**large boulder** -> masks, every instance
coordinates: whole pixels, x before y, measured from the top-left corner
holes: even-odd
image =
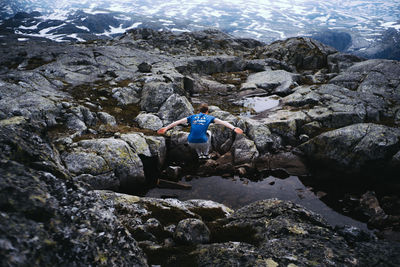
[[[252,140],[248,139],[242,135],[238,135],[235,140],[233,144],[231,149],[232,151],[234,162],[236,165],[255,162],[254,161],[258,158],[259,154],[259,153],[254,142]]]
[[[351,54],[337,53],[333,53],[335,54],[330,54],[328,57],[328,68],[329,72],[334,73],[339,73],[345,70],[355,64],[356,63],[365,60],[357,56]]]
[[[304,152],[307,157],[315,163],[319,162],[328,167],[347,172],[372,171],[385,170],[390,160],[400,148],[400,129],[386,126],[369,123],[361,123],[352,125],[327,132],[317,136],[305,143],[297,147]]]
[[[390,244],[375,241],[371,236],[360,231],[352,231],[355,233],[345,235],[346,231],[335,231],[318,215],[296,204],[275,199],[271,199],[255,202],[238,210],[226,219],[217,221],[209,225],[210,231],[217,243],[200,245],[191,253],[195,255],[196,263],[201,266],[282,266],[341,265],[357,266],[362,265],[369,266],[377,264],[390,265],[398,265],[400,260],[398,244]]]
[[[376,121],[378,122],[384,118],[386,113],[385,110],[389,108],[388,104],[381,98],[375,94],[358,92],[342,87],[331,84],[317,86],[304,86],[300,87],[292,94],[282,99],[283,104],[287,106],[293,107],[293,109],[301,109],[307,116],[309,121],[316,122],[327,129],[338,128],[357,123],[368,121]]]
[[[13,161],[0,161],[0,204],[2,208],[2,215],[0,219],[0,266],[28,266],[32,264],[42,266],[53,266],[68,265],[72,266],[95,265],[137,266],[147,266],[147,258],[132,236],[114,213],[115,208],[93,193],[78,188],[69,180],[60,179],[48,172],[34,170]]]
[[[142,162],[137,153],[150,153],[147,146],[147,151],[138,144],[137,152],[124,141],[119,139],[109,138],[99,139],[83,140],[78,142],[76,147],[72,151],[63,153],[63,158],[68,170],[77,174],[87,174],[96,175],[107,172],[112,170],[120,180],[120,186],[126,190],[133,189],[139,185],[145,183],[145,177]],[[125,138],[130,140],[129,136]]]
[[[160,118],[157,116],[153,114],[144,113],[140,113],[135,119],[135,120],[141,128],[147,129],[151,130],[156,131],[162,127],[164,125],[163,124]]]
[[[299,70],[316,70],[328,67],[327,62],[328,64],[327,58],[329,55],[338,52],[333,48],[325,45],[315,40],[303,37],[295,37],[280,41],[276,41],[260,49],[258,53],[259,58],[274,58],[278,60],[283,61],[290,65],[295,66]]]
[[[257,149],[260,153],[264,153],[270,151],[271,149],[279,147],[279,142],[277,145],[276,141],[276,139],[272,134],[268,126],[255,120],[250,119],[246,119],[247,133],[250,139],[253,140],[257,148]]]
[[[152,157],[157,159],[158,167],[162,167],[166,159],[166,155],[167,151],[166,145],[165,138],[160,136],[145,136],[146,141],[149,147],[150,152],[151,156]],[[150,166],[154,168],[154,165]]]
[[[235,72],[244,70],[245,66],[246,66],[245,62],[237,57],[231,56],[212,56],[214,57],[206,56],[200,56],[198,57],[192,57],[180,62],[176,63],[176,68],[180,73],[185,74],[197,73],[202,74],[210,74],[228,72]]]
[[[229,151],[235,138],[235,136],[232,130],[224,126],[216,124],[211,124],[209,129],[212,133],[212,144],[214,149],[219,152],[223,154]],[[213,106],[209,106],[210,114],[211,115],[221,120],[226,121],[237,127],[239,127],[246,131],[244,120],[239,117],[233,115],[226,111],[221,110],[219,107]]]
[[[68,177],[68,172],[64,167],[58,153],[54,148],[52,144],[48,142],[48,136],[42,128],[44,124],[33,121],[29,122],[23,116],[17,116],[6,119],[0,120],[0,159],[15,161],[42,170],[50,171],[60,177]]]
[[[273,94],[284,96],[290,94],[293,88],[297,86],[297,81],[299,80],[299,76],[295,74],[288,72],[284,70],[275,70],[267,69],[264,71],[249,75],[245,83],[241,84],[241,90],[246,90],[249,88],[256,88],[264,90],[268,94],[272,95]]]
[[[170,96],[174,94],[174,87],[172,83],[154,82],[150,82],[145,84],[143,88],[142,93],[140,105],[142,110],[149,112],[157,112],[163,104]]]
[[[193,114],[194,110],[192,106],[185,96],[181,96],[177,94],[173,94],[166,100],[159,110],[158,115],[163,122],[164,125],[167,125],[175,121],[189,116]]]
[[[175,230],[174,235],[176,241],[185,244],[201,244],[208,243],[210,239],[210,232],[208,228],[204,223],[204,222],[198,219],[184,219],[179,222]]]
[[[57,125],[56,118],[60,116],[62,111],[62,107],[59,102],[63,99],[68,98],[67,94],[61,91],[42,75],[34,72],[26,72],[22,73],[13,73],[9,79],[7,76],[0,77],[0,111],[8,117],[17,116],[22,116],[43,122],[49,127]]]
[[[360,95],[373,96],[380,98],[380,101],[384,103],[380,108],[379,112],[382,118],[394,118],[400,107],[400,95],[399,91],[400,81],[400,64],[398,61],[382,60],[369,60],[355,64],[330,81],[331,84],[345,87],[351,90],[357,91]]]
[[[140,96],[141,88],[136,86],[133,84],[129,84],[129,86],[127,87],[118,87],[113,89],[112,92],[112,97],[116,99],[120,105],[124,106],[125,105],[134,104],[138,104],[140,101]]]

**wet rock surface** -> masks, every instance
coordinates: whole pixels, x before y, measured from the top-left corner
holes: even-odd
[[[219,31],[209,30],[179,35],[147,29],[135,29],[114,40],[71,44],[42,43],[14,44],[0,60],[0,220],[0,243],[1,265],[9,266],[34,264],[43,266],[66,265],[79,266],[96,265],[145,266],[150,264],[170,266],[265,266],[292,265],[397,266],[400,260],[398,243],[378,240],[372,235],[353,228],[333,229],[319,216],[297,205],[279,200],[267,200],[248,205],[234,212],[224,205],[204,200],[151,199],[121,193],[140,194],[161,179],[177,182],[186,174],[236,176],[258,180],[272,173],[303,176],[329,169],[333,177],[351,173],[349,183],[362,175],[369,186],[355,198],[349,198],[357,211],[363,213],[370,228],[379,229],[382,239],[399,231],[398,197],[395,192],[400,183],[393,176],[399,169],[400,62],[385,60],[367,60],[344,54],[309,38],[292,38],[266,45],[253,40],[233,38]],[[200,162],[187,144],[188,126],[182,125],[162,136],[156,136],[155,131],[175,120],[191,115],[200,102],[210,103],[210,114],[243,129],[246,134],[238,136],[228,129],[219,125],[211,125],[211,158]],[[237,103],[247,97],[272,95],[282,96],[279,106],[258,113]],[[383,181],[392,191],[376,190],[377,181]]]

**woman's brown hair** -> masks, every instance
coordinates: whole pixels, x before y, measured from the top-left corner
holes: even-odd
[[[209,109],[208,106],[209,105],[204,103],[199,106],[199,111],[202,113],[207,113]]]

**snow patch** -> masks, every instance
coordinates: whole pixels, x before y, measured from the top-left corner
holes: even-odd
[[[135,28],[136,28],[143,23],[140,22],[137,22],[128,27],[124,28],[121,26],[124,24],[120,24],[119,27],[116,27],[110,26],[110,30],[108,31],[106,31],[102,34],[97,34],[100,35],[105,35],[110,37],[111,36],[115,34],[120,34],[124,33],[128,30]]]
[[[169,30],[173,31],[171,32],[190,32],[190,30],[184,29],[173,28]]]
[[[396,22],[385,22],[387,23],[382,23],[381,25],[386,28],[393,28],[397,30],[400,30],[400,24]]]
[[[37,29],[39,24],[41,23],[38,23],[38,24],[30,26],[23,26],[23,25],[18,28],[20,29],[29,30],[33,29],[31,30],[36,29]]]
[[[90,29],[85,26],[79,26],[75,25],[75,27],[80,29],[85,30],[89,32],[90,32]]]

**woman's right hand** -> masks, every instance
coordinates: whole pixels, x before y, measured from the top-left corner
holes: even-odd
[[[156,132],[159,134],[163,134],[168,130],[166,129],[168,128],[164,127],[160,129]]]
[[[243,134],[243,130],[239,128],[236,128],[234,129],[235,133],[239,134]]]

